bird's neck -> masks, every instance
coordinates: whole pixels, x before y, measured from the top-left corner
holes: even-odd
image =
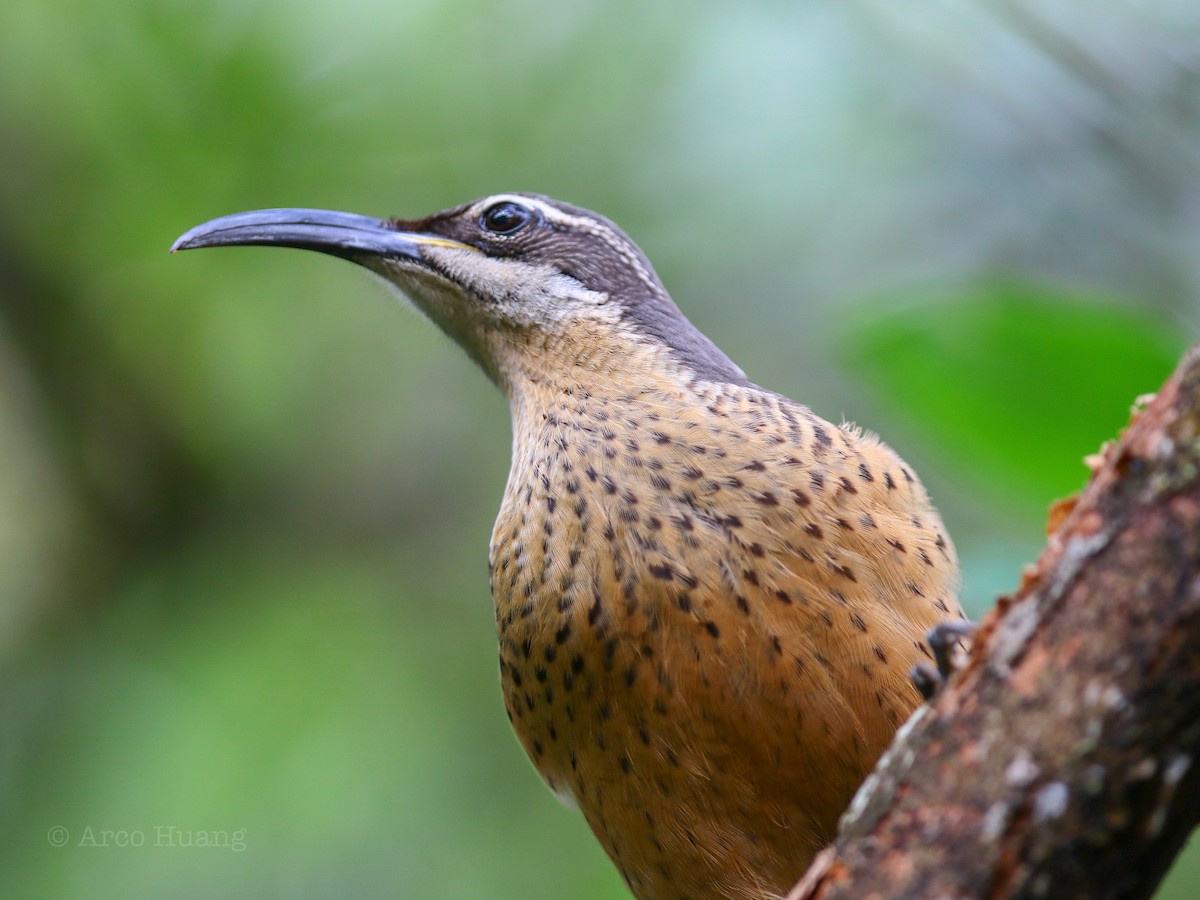
[[[639,336],[616,337],[598,329],[596,333],[524,341],[517,352],[505,354],[505,348],[498,348],[494,358],[500,360],[498,381],[509,401],[516,436],[539,434],[546,419],[564,405],[605,400],[637,403],[641,400],[660,406],[699,404],[696,375],[662,344]]]

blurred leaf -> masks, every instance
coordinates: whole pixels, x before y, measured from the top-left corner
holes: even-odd
[[[914,422],[957,468],[986,474],[986,483],[996,495],[1045,506],[1049,500],[1076,490],[1087,476],[1080,460],[1116,434],[1127,420],[1131,404],[1138,395],[1155,390],[1171,371],[1183,342],[1150,317],[1082,295],[1030,284],[993,281],[974,285],[878,298],[867,315],[856,318],[843,341],[842,354],[849,368],[866,378],[892,409]]]

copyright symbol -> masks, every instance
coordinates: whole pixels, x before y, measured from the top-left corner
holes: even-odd
[[[47,833],[47,839],[50,845],[54,847],[63,847],[69,842],[69,834],[68,829],[61,825],[51,826]]]

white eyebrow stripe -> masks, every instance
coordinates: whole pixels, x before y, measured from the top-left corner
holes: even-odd
[[[602,240],[633,268],[641,281],[656,294],[660,290],[655,277],[643,262],[636,250],[632,248],[630,242],[596,219],[571,215],[554,206],[530,197],[513,194],[500,194],[481,199],[470,211],[472,216],[478,216],[487,208],[500,202],[510,202],[537,209],[547,221],[590,234]]]

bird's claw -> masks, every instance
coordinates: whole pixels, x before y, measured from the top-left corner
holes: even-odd
[[[968,638],[974,633],[976,625],[964,619],[951,619],[939,623],[931,628],[926,634],[926,639],[933,653],[936,668],[926,663],[917,663],[910,671],[910,678],[918,690],[926,700],[931,700],[957,668],[952,653],[961,640]]]

